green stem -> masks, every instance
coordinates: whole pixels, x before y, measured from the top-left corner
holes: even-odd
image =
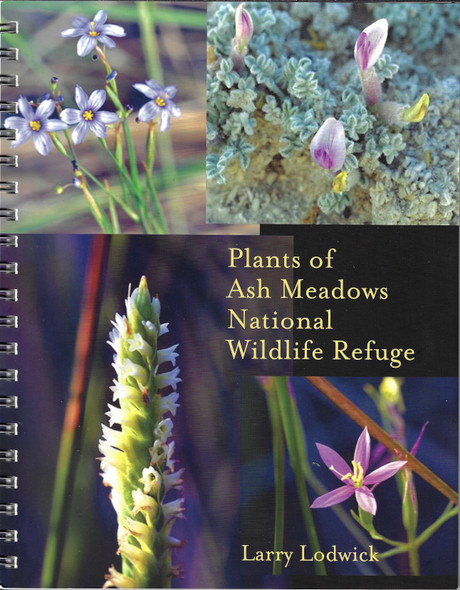
[[[111,191],[103,184],[88,170],[82,166],[80,164],[75,154],[74,153],[74,157],[70,156],[59,142],[59,146],[58,148],[61,154],[65,156],[71,163],[75,162],[81,172],[90,179],[102,190],[118,204],[133,221],[139,224],[139,218],[136,212],[135,212],[124,203],[116,194]],[[57,144],[58,140],[55,141],[54,134],[50,134],[55,145]]]
[[[307,534],[313,553],[320,551],[320,545],[310,507],[310,503],[306,487],[302,469],[302,450],[298,448],[296,437],[296,433],[295,416],[296,410],[292,403],[292,401],[289,391],[286,377],[273,377],[276,386],[275,388],[281,413],[282,421],[290,459],[291,466],[293,471],[302,514]],[[318,575],[326,575],[326,569],[323,561],[315,561],[315,570]]]
[[[418,547],[422,545],[426,541],[437,531],[444,522],[458,514],[458,506],[455,506],[450,502],[444,511],[439,518],[416,538],[415,542]]]
[[[420,575],[419,559],[418,548],[414,535],[411,534],[408,540],[408,550],[410,570],[411,575],[415,575],[416,576]]]
[[[162,227],[164,233],[168,233],[168,227],[163,210],[159,201],[152,172],[155,158],[155,125],[152,121],[149,125],[146,142],[146,160],[145,167],[147,183],[147,187],[149,191],[153,208],[157,217],[158,217],[160,226]]]
[[[285,450],[284,443],[283,428],[280,411],[277,399],[271,386],[266,392],[267,401],[272,429],[273,452],[274,468],[275,494],[274,551],[283,551],[284,527],[284,516],[285,492],[284,488],[285,470]],[[281,575],[282,571],[282,564],[280,560],[273,560],[273,575]]]
[[[115,233],[120,233],[120,227],[117,213],[116,208],[114,204],[114,202],[110,194],[110,191],[107,190],[107,191],[109,206],[110,215],[112,223],[113,228]]]
[[[104,233],[113,233],[111,224],[104,211],[100,207],[95,199],[84,183],[83,180],[82,190],[90,206],[91,211],[99,226]],[[84,171],[79,165],[72,147],[71,151],[73,156],[69,155],[62,144],[55,135],[53,132],[49,136],[60,153],[64,155],[73,163],[78,166],[81,171]]]

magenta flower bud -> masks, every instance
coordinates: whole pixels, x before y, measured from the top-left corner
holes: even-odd
[[[245,8],[244,2],[238,6],[235,13],[235,36],[232,41],[230,57],[232,59],[235,70],[240,70],[243,65],[243,60],[247,53],[249,43],[253,36],[254,28],[252,18],[249,12]]]
[[[374,66],[381,54],[385,45],[388,33],[388,23],[386,19],[380,19],[364,29],[359,36],[354,47],[354,52],[355,60],[358,66],[360,79],[367,104],[373,106],[380,103],[382,96],[382,92],[380,82],[373,66]]]
[[[252,18],[249,12],[245,8],[245,4],[240,4],[237,8],[235,14],[235,42],[241,54],[245,50],[253,35],[254,28]]]
[[[311,158],[320,166],[333,172],[337,171],[343,166],[346,155],[345,135],[342,123],[331,117],[326,120],[319,129],[313,138],[310,145]]]
[[[356,62],[361,71],[365,71],[373,67],[382,53],[383,49],[385,45],[388,33],[388,23],[386,19],[380,19],[364,29],[359,36],[354,48],[354,54]]]

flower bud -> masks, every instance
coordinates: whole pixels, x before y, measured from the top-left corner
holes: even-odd
[[[233,61],[234,67],[237,70],[241,69],[245,57],[247,53],[249,43],[253,36],[254,28],[252,18],[250,14],[246,9],[244,3],[238,6],[235,13],[235,36],[232,41],[230,57]]]
[[[345,160],[346,153],[346,149],[344,129],[342,123],[331,117],[327,119],[319,129],[313,138],[310,145],[311,158],[320,166],[333,172],[337,172],[342,167]]]

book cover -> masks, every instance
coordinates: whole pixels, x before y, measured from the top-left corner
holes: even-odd
[[[458,134],[458,34],[460,7],[457,3],[235,2],[1,1],[0,147],[0,588],[458,588]]]

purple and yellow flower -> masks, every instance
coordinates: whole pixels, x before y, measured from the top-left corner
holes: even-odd
[[[61,32],[61,37],[80,37],[77,46],[77,54],[81,57],[85,56],[92,52],[96,46],[98,42],[107,47],[112,48],[116,47],[116,43],[109,37],[122,37],[126,36],[125,30],[120,26],[106,23],[108,13],[104,10],[98,11],[93,20],[83,17],[77,17],[73,19],[71,23],[73,28],[67,29]]]
[[[343,166],[346,155],[346,148],[344,128],[341,122],[331,117],[326,120],[319,129],[313,138],[310,145],[311,158],[321,167],[336,172]]]
[[[164,87],[154,80],[147,80],[145,84],[139,83],[133,85],[134,88],[139,91],[152,100],[143,105],[139,111],[138,116],[139,120],[143,122],[151,122],[156,116],[160,115],[160,131],[164,131],[170,129],[170,121],[171,115],[178,118],[181,114],[181,111],[171,99],[177,94],[177,88],[172,85]]]
[[[49,119],[55,110],[56,106],[55,101],[51,99],[42,100],[35,112],[31,105],[25,97],[21,96],[18,100],[18,105],[21,116],[8,117],[3,125],[8,129],[16,129],[17,133],[16,140],[11,143],[12,148],[22,145],[32,138],[36,149],[42,155],[47,155],[52,147],[52,142],[48,133],[64,130],[68,127],[65,122],[54,119]]]
[[[357,441],[352,464],[352,470],[338,453],[326,445],[316,443],[320,455],[323,461],[335,475],[344,485],[319,497],[311,504],[311,508],[326,508],[342,502],[354,495],[360,508],[375,516],[377,508],[377,503],[373,494],[368,486],[372,484],[372,490],[377,485],[395,475],[407,462],[403,461],[392,461],[367,474],[369,463],[371,447],[370,438],[366,426]]]
[[[119,122],[119,117],[116,113],[100,110],[106,100],[106,94],[105,90],[94,90],[89,98],[83,89],[77,85],[75,92],[75,100],[79,109],[68,108],[63,111],[60,116],[63,121],[69,125],[77,125],[72,132],[72,139],[75,144],[81,143],[86,137],[89,129],[99,138],[105,138],[107,134],[107,125],[113,124]]]

